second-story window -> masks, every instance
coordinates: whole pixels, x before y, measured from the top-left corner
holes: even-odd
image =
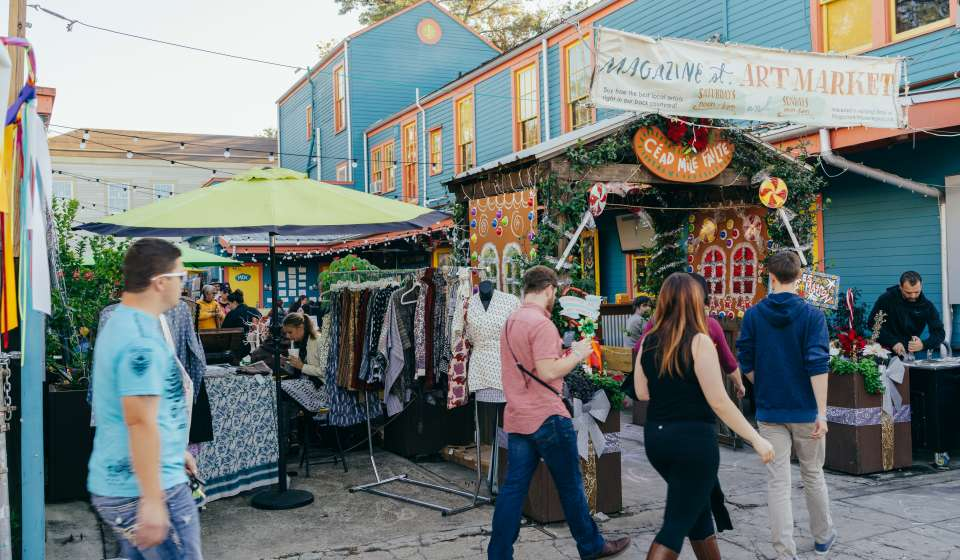
[[[402,129],[402,186],[404,199],[409,202],[416,202],[418,195],[418,190],[417,179],[418,175],[417,140],[417,122],[413,121],[404,125]]]
[[[516,72],[515,78],[517,127],[519,149],[524,149],[538,144],[540,140],[537,76],[537,68],[534,63]]]
[[[108,184],[107,189],[107,199],[108,213],[112,215],[129,210],[129,197],[128,186],[117,184]]]
[[[341,65],[334,69],[333,75],[334,111],[334,117],[335,131],[339,132],[345,128],[345,105],[346,91],[344,65]]]
[[[908,34],[918,34],[931,27],[949,19],[950,13],[950,0],[889,0],[892,6],[892,30],[895,38]]]
[[[474,110],[473,95],[468,95],[456,101],[456,109],[457,125],[456,136],[458,172],[462,172],[475,166],[475,137]]]
[[[396,168],[395,145],[392,141],[382,147],[383,173],[383,192],[392,192],[395,188],[395,172]]]
[[[73,198],[73,181],[68,181],[54,180],[52,185],[53,197],[59,199],[69,199]]]
[[[575,41],[565,48],[566,80],[566,107],[568,122],[571,130],[575,130],[585,125],[593,122],[593,110],[588,105],[591,68],[591,53],[584,43],[586,39]]]
[[[430,174],[435,175],[442,172],[442,128],[436,128],[430,131],[429,136],[430,166]]]
[[[372,149],[371,156],[371,187],[373,192],[384,192],[383,185],[383,168],[382,149],[379,147]]]
[[[160,184],[154,184],[153,188],[154,190],[154,195],[156,199],[162,199],[171,197],[174,193],[174,185],[167,183],[162,183]]]
[[[824,36],[824,51],[843,52],[863,49],[869,47],[872,43],[872,21],[874,16],[873,11],[874,0],[821,0]]]

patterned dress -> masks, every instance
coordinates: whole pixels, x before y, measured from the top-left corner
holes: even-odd
[[[502,391],[500,344],[501,333],[509,316],[520,304],[519,299],[510,294],[497,290],[493,294],[488,308],[484,308],[478,293],[472,296],[468,306],[465,336],[471,347],[471,354],[468,369],[468,387],[471,392],[476,392],[491,389]],[[462,327],[462,316],[458,315],[454,317],[454,332],[459,332]]]

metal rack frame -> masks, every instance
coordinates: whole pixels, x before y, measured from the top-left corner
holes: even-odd
[[[349,488],[350,493],[364,492],[374,495],[388,498],[438,511],[445,517],[459,514],[494,502],[493,498],[479,495],[484,481],[482,470],[478,409],[478,402],[474,400],[473,406],[476,460],[476,481],[473,493],[462,490],[411,478],[407,473],[385,478],[381,478],[373,450],[373,430],[370,410],[369,395],[364,393],[366,416],[368,451],[370,462],[376,478],[375,482],[359,485]],[[449,507],[409,497],[384,490],[381,487],[394,483],[401,483],[471,499],[471,503],[460,507]],[[340,271],[331,274],[348,274],[360,277],[367,275],[397,276],[416,273],[424,268],[415,269],[397,269],[361,271]],[[483,270],[475,267],[440,267],[436,269],[447,271],[465,269],[483,273]]]

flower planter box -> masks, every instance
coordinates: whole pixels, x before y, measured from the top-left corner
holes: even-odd
[[[93,446],[94,428],[90,426],[91,409],[87,403],[85,389],[64,389],[50,385],[45,395],[45,418],[46,502],[61,502],[87,499],[88,495],[86,487],[89,460]]]
[[[544,462],[537,467],[531,482],[527,498],[523,510],[525,516],[539,523],[553,523],[565,521],[561,501],[551,475]],[[621,512],[622,505],[621,453],[617,444],[617,450],[600,456],[596,461],[597,495],[597,511],[609,514]],[[612,410],[605,422],[600,425],[602,431],[606,434],[616,434],[620,432],[620,412]],[[507,471],[507,452],[504,448],[499,455],[499,477],[501,487]]]
[[[872,395],[866,392],[862,375],[841,375],[830,373],[828,397],[828,423],[829,431],[826,437],[826,468],[851,474],[861,475],[908,467],[912,465],[912,447],[910,413],[909,371],[898,388],[903,400],[903,406],[894,419],[892,446],[892,469],[884,469],[884,447],[881,420],[882,395]]]

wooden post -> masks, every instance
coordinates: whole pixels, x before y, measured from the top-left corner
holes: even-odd
[[[11,105],[18,95],[24,83],[25,69],[25,56],[24,49],[20,47],[8,46],[8,53],[11,60],[11,78],[7,106]],[[10,0],[9,7],[8,30],[8,37],[26,37],[26,0]],[[15,258],[20,256],[19,204],[20,198],[19,185],[14,184],[13,189],[12,208],[10,224],[13,229],[13,250]],[[14,158],[14,176],[17,176],[17,158]]]

